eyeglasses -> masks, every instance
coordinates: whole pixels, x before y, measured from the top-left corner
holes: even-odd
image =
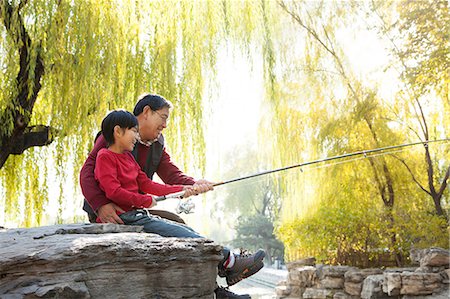
[[[159,113],[159,112],[155,110],[156,111],[152,111],[158,114],[161,119],[162,119],[165,124],[167,124],[169,120],[168,121],[169,117],[167,115],[163,115]]]

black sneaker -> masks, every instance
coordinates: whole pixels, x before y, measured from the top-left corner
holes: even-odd
[[[258,272],[264,265],[262,261],[265,256],[264,250],[260,249],[254,254],[246,254],[242,253],[238,255],[235,253],[235,262],[232,268],[226,269],[221,269],[219,272],[219,276],[226,277],[226,280],[229,287],[244,279]]]
[[[219,287],[215,289],[215,298],[218,299],[251,299],[251,296],[247,294],[239,295],[231,291],[227,288],[221,287]]]

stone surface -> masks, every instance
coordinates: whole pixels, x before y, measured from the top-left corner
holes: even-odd
[[[384,294],[382,286],[383,284],[384,276],[383,274],[380,274],[376,275],[371,275],[366,278],[363,282],[361,294],[361,298],[366,299],[380,299],[389,298],[389,297],[385,292]]]
[[[390,273],[384,273],[384,277],[383,284],[382,289],[383,287],[383,292],[388,294],[390,296],[398,296],[400,293],[401,285],[402,287],[401,273],[392,272]]]
[[[417,264],[420,264],[421,267],[438,267],[443,266],[449,269],[450,259],[450,251],[448,250],[436,247],[424,249],[412,249],[410,252],[410,257],[411,261]]]
[[[307,288],[303,294],[303,298],[312,299],[322,299],[333,298],[335,291],[326,289],[312,288]]]
[[[317,267],[318,285],[319,288],[338,289],[344,289],[344,276],[347,271],[353,270],[357,270],[357,268],[346,266],[323,266],[321,267]]]
[[[333,295],[333,299],[358,299],[361,297],[357,296],[352,296],[342,291],[338,291]]]
[[[404,299],[446,299],[450,298],[450,289],[448,288],[444,288],[444,289],[436,293],[434,293],[430,295],[423,295],[419,296],[409,295],[405,295],[401,298]]]
[[[358,296],[361,294],[362,288],[362,284],[365,278],[371,275],[383,274],[382,273],[384,272],[380,269],[376,269],[368,268],[369,269],[353,270],[347,271],[344,276],[345,276],[344,289],[347,293],[354,296]]]
[[[441,275],[437,273],[421,273],[403,272],[401,275],[401,280],[402,286],[399,294],[406,295],[425,295],[434,293],[440,291],[441,287],[442,280],[443,280]]]
[[[142,228],[138,227],[109,224],[76,224],[23,229],[1,230],[0,236],[0,298],[154,298],[213,298],[216,280],[217,264],[221,258],[221,247],[206,239],[192,239],[164,238],[157,235],[141,233]]]
[[[344,287],[344,278],[336,277],[326,277],[320,280],[319,280],[318,284],[317,284],[319,288],[336,289],[343,289]]]
[[[289,285],[293,285],[303,287],[310,287],[315,283],[316,279],[316,268],[312,266],[303,266],[305,267],[296,268],[289,271],[288,280]]]
[[[306,258],[291,262],[287,263],[286,266],[289,272],[292,268],[293,269],[305,266],[314,266],[316,262],[316,259],[313,257],[310,257]]]
[[[291,288],[287,286],[276,286],[275,288],[275,292],[278,297],[286,297],[290,295],[291,293]]]

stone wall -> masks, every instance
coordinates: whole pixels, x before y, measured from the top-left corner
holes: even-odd
[[[439,299],[450,298],[449,283],[450,269],[449,271],[450,256],[449,251],[439,248],[431,248],[422,250],[415,250],[411,252],[411,259],[418,266],[408,268],[368,269],[359,269],[354,267],[340,266],[316,265],[314,258],[309,258],[294,262],[288,264],[288,279],[280,283],[276,288],[277,298],[306,298],[323,299],[327,298],[340,299],[352,299],[360,298],[367,299],[386,298],[419,299],[432,298]]]
[[[164,238],[157,235],[142,233],[142,227],[107,224],[77,224],[24,229],[0,229],[0,298],[142,298],[214,298],[214,291],[216,284],[217,265],[221,258],[221,247],[206,239],[192,239]]]

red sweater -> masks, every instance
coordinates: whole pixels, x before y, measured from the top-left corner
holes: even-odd
[[[121,207],[123,210],[128,211],[137,208],[149,207],[152,203],[152,197],[145,194],[140,194],[139,191],[159,196],[184,190],[182,186],[173,186],[161,184],[151,181],[141,169],[130,152],[126,152],[121,154],[113,152],[103,147],[97,154],[96,164],[94,173],[96,179],[99,183],[100,188],[104,191],[107,197]]]
[[[97,155],[101,148],[106,148],[106,142],[103,136],[100,135],[84,164],[80,172],[80,182],[82,193],[95,212],[99,207],[112,202],[106,196],[104,191],[100,189],[94,175],[94,171]],[[186,175],[172,162],[170,156],[164,148],[160,162],[156,172],[159,177],[161,178],[164,183],[172,185],[192,185],[196,182],[193,178]],[[139,157],[147,157],[150,148],[140,143],[137,143],[139,153]],[[145,164],[145,159],[143,158],[138,162],[142,170]]]

